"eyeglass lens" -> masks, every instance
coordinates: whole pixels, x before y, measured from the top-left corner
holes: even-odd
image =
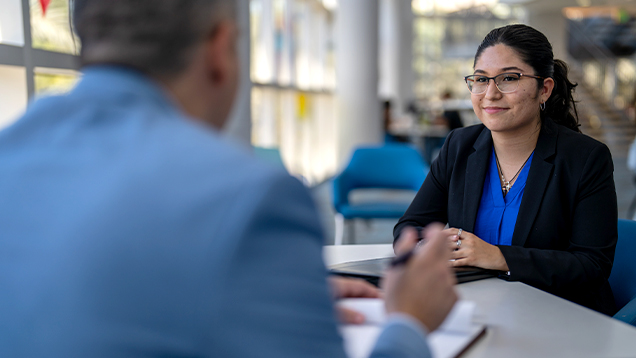
[[[494,81],[498,89],[503,93],[514,92],[518,87],[520,77],[518,74],[510,73],[504,73],[494,77]],[[465,77],[469,89],[471,93],[477,94],[484,93],[487,89],[489,83],[489,79],[487,76],[475,75]]]

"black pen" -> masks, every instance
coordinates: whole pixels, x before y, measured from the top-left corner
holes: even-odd
[[[413,255],[417,247],[401,255],[394,258],[390,263],[390,267],[392,268],[403,265],[406,265]]]
[[[415,247],[407,252],[399,256],[396,256],[390,263],[390,267],[393,268],[402,265],[406,265],[413,255],[416,249],[420,247],[424,242],[422,235],[422,228],[416,228],[418,235],[418,241]]]

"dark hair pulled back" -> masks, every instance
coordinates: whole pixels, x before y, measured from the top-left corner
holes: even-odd
[[[578,85],[568,80],[568,67],[565,62],[554,58],[551,44],[541,32],[527,25],[517,24],[502,27],[492,30],[484,39],[478,48],[474,61],[475,65],[484,50],[494,45],[501,44],[513,48],[523,61],[534,69],[534,75],[546,78],[550,77],[555,81],[555,87],[545,105],[545,110],[541,111],[541,120],[548,118],[554,122],[569,128],[580,133],[576,104],[573,98],[574,88]],[[538,86],[541,87],[543,80],[538,79]]]

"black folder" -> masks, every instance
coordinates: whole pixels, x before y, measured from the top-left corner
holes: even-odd
[[[360,278],[365,280],[379,287],[379,282],[384,272],[392,260],[392,256],[386,258],[382,258],[358,261],[349,262],[333,265],[329,267],[330,273],[342,276]],[[464,267],[455,267],[454,270],[458,283],[461,283],[499,276],[499,271],[483,269],[475,267],[466,266]]]

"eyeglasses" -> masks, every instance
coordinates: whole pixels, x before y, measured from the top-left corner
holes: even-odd
[[[493,77],[489,77],[481,75],[473,75],[465,76],[464,78],[467,84],[469,91],[474,94],[483,94],[487,89],[491,78],[500,92],[505,93],[511,93],[517,90],[520,80],[524,77],[539,79],[544,79],[543,77],[521,74],[523,73],[503,73]]]

